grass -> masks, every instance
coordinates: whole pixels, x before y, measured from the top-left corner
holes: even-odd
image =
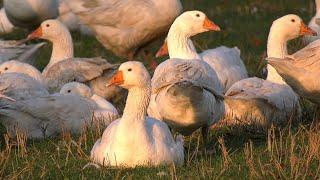
[[[210,148],[213,152],[207,153],[202,152],[203,145],[200,139],[200,133],[196,133],[187,139],[185,146],[186,163],[183,167],[168,166],[152,168],[139,167],[134,169],[96,168],[92,166],[85,167],[90,161],[88,156],[95,140],[101,136],[101,131],[87,131],[75,137],[65,133],[60,137],[47,139],[39,141],[35,140],[26,141],[23,134],[19,133],[19,137],[16,141],[4,135],[1,141],[0,164],[0,177],[4,179],[36,179],[40,178],[61,179],[89,179],[93,178],[136,179],[140,178],[149,179],[243,179],[320,179],[320,126],[313,122],[314,107],[309,103],[303,100],[303,122],[291,124],[281,129],[271,128],[267,131],[259,132],[249,127],[223,127],[212,129],[210,133]],[[194,38],[198,49],[214,48],[220,45],[237,46],[241,49],[243,59],[251,76],[260,76],[264,63],[262,58],[266,48],[266,42],[270,26],[273,20],[285,14],[294,13],[300,15],[306,22],[313,16],[313,0],[197,0],[182,0],[183,4],[186,10],[198,9],[204,11],[216,23],[222,27],[223,31],[216,33],[205,33]],[[73,33],[76,57],[84,57],[101,56],[113,62],[124,62],[126,59],[119,59],[103,48],[94,38],[83,36],[77,33]],[[50,56],[50,45],[47,46],[38,59],[38,67],[43,69]],[[3,37],[9,39],[18,39],[26,36],[26,32],[20,31]],[[301,47],[300,39],[290,43],[290,50],[293,51]],[[151,50],[154,54],[161,41],[153,43]],[[158,59],[159,63],[164,59]]]

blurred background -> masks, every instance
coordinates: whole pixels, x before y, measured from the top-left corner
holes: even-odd
[[[272,21],[286,14],[293,13],[302,17],[307,24],[315,12],[314,0],[182,0],[184,10],[200,10],[206,13],[210,19],[211,19],[222,28],[222,32],[210,32],[199,35],[193,38],[199,51],[210,48],[214,48],[218,46],[223,45],[231,47],[236,46],[241,50],[241,55],[251,76],[261,76],[261,72],[265,64],[263,60],[265,54],[267,37]],[[75,57],[86,57],[101,56],[112,62],[123,62],[127,59],[122,59],[115,56],[109,51],[105,50],[101,44],[93,37],[81,35],[77,32],[72,32],[75,48]],[[42,69],[48,62],[50,55],[50,43],[42,52],[37,61],[38,68]],[[3,39],[18,39],[25,38],[29,32],[19,30],[13,33],[0,37]],[[292,52],[301,47],[301,38],[290,43],[290,51]],[[152,44],[149,51],[154,55],[164,39],[161,39]],[[157,59],[158,63],[166,58]],[[144,61],[143,57],[139,57],[140,60]],[[0,0],[1,6],[3,1]]]

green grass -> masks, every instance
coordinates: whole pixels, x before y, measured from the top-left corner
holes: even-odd
[[[79,136],[62,135],[61,137],[39,141],[29,141],[25,145],[23,137],[17,146],[14,141],[6,142],[5,138],[1,139],[0,166],[0,177],[5,179],[14,178],[24,179],[41,178],[59,179],[63,178],[74,179],[85,178],[146,179],[188,179],[265,179],[305,179],[320,179],[320,127],[312,125],[314,109],[308,102],[303,102],[303,121],[299,124],[294,124],[279,130],[271,129],[266,132],[259,132],[247,127],[226,127],[212,129],[210,133],[211,142],[209,148],[213,153],[203,153],[199,133],[196,133],[188,139],[185,146],[186,150],[186,164],[181,167],[170,166],[153,168],[118,169],[108,168],[97,169],[93,167],[83,168],[90,161],[88,156],[95,140],[101,136],[101,132],[88,131]],[[222,27],[222,31],[214,33],[205,33],[194,38],[199,49],[213,48],[221,45],[232,46],[237,46],[241,49],[242,57],[251,76],[259,76],[264,63],[262,57],[266,49],[266,42],[270,26],[273,20],[281,16],[291,13],[299,14],[307,22],[313,16],[313,0],[184,0],[183,4],[186,10],[198,9],[204,11],[214,22]],[[124,62],[126,59],[119,59],[103,48],[94,38],[82,36],[77,33],[73,33],[76,57],[84,57],[101,56],[113,62]],[[44,68],[50,56],[50,45],[47,46],[38,60],[38,68]],[[25,37],[27,33],[20,31],[4,37],[17,39]],[[300,40],[290,43],[291,51],[300,48]],[[154,54],[162,41],[158,41],[151,46],[151,50]],[[158,59],[159,62],[164,59]]]

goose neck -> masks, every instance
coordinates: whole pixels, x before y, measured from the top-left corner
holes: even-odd
[[[126,124],[126,123],[133,124],[139,124],[144,123],[147,112],[147,108],[149,104],[150,100],[151,92],[151,88],[152,87],[149,86],[145,87],[138,87],[130,88],[128,92],[128,95],[125,108],[124,111],[121,121]]]
[[[267,56],[269,57],[280,58],[284,58],[288,55],[287,46],[287,41],[283,36],[282,38],[281,33],[276,32],[271,28],[268,40],[267,51]],[[282,78],[272,66],[268,64],[267,66],[268,72],[267,80],[268,80],[275,83],[282,84],[286,84]]]
[[[317,15],[318,14],[320,14],[320,0],[315,0],[316,8]]]
[[[14,25],[10,22],[5,12],[4,8],[3,7],[0,11],[0,34],[6,34],[11,32],[15,29]]]
[[[176,26],[173,24],[169,31],[167,39],[169,54],[170,58],[189,59],[187,60],[194,59],[201,59],[196,50],[190,38],[191,36],[192,35],[188,33],[183,31],[182,30],[179,26]]]
[[[47,64],[47,68],[60,61],[74,57],[74,52],[72,38],[70,34],[70,33],[62,35],[58,38],[51,40],[53,48],[52,49],[52,53],[50,61],[48,65]]]

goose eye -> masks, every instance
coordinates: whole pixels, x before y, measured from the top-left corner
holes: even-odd
[[[292,19],[291,22],[295,22],[295,19]]]
[[[71,90],[69,90],[66,92],[71,93]]]
[[[200,13],[199,15],[197,12],[196,17],[200,17]]]
[[[129,72],[133,70],[131,69],[130,67],[128,70]]]
[[[50,25],[48,24],[46,24],[46,27],[50,27]]]
[[[4,69],[5,71],[8,70],[8,67],[5,67]]]

